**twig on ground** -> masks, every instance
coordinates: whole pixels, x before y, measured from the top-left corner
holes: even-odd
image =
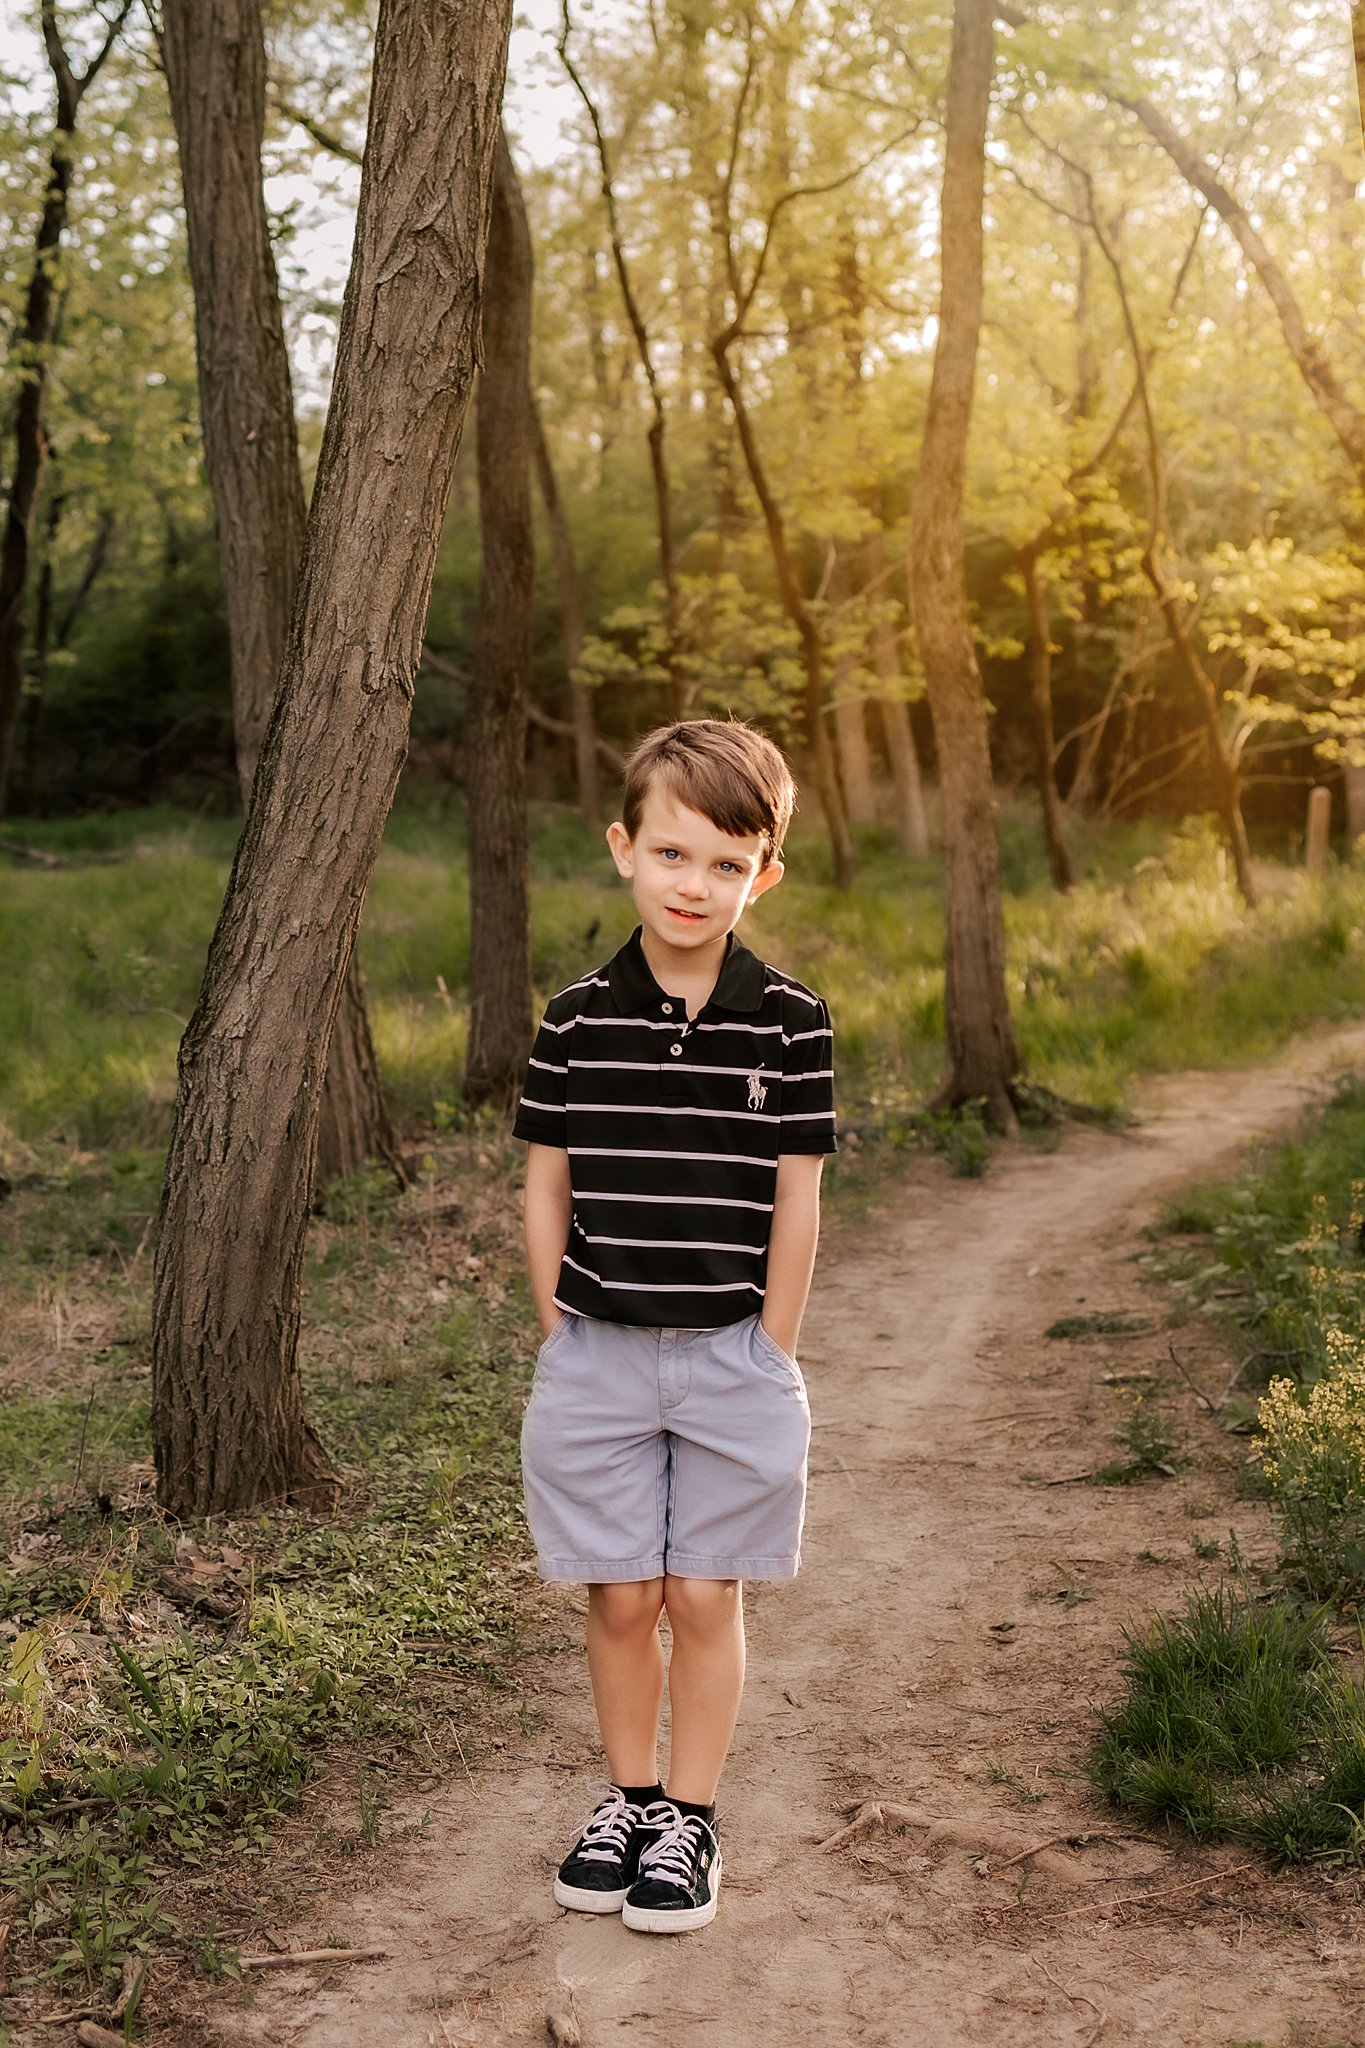
[[[556,2002],[547,2009],[545,2016],[545,2030],[554,2048],[582,2048],[583,2037],[576,2015],[572,2007],[572,1992],[565,1992],[565,2002]]]
[[[1093,1901],[1048,1917],[1053,1918],[1072,1918],[1089,1911],[1107,1911],[1125,1905],[1144,1905],[1174,1895],[1220,1882],[1259,1868],[1257,1862],[1251,1861],[1230,1870],[1211,1872],[1202,1877],[1147,1893]]]
[[[1216,1405],[1196,1383],[1178,1354],[1173,1338],[1169,1338],[1168,1347],[1170,1357],[1187,1384],[1208,1413],[1212,1414],[1216,1413]]]
[[[94,2008],[88,2002],[77,2007],[67,2008],[47,2014],[40,2014],[35,2017],[35,2024],[42,2026],[62,2025],[88,2018],[93,2014]]]
[[[126,2048],[125,2035],[121,2032],[116,2033],[90,2020],[85,2020],[77,2029],[76,2039],[81,2048]]]
[[[1060,1845],[1083,1843],[1096,1839],[1110,1840],[1118,1838],[1109,1830],[1074,1830],[1056,1835],[1020,1850],[1003,1862],[989,1866],[988,1875],[998,1875],[1033,1856],[1043,1850]]]
[[[1050,1487],[1085,1482],[1095,1477],[1097,1472],[1101,1468],[1091,1468],[1076,1474],[1063,1476],[1042,1481],[1043,1486]]]
[[[1069,2002],[1085,2004],[1098,2015],[1102,2025],[1107,2016],[1102,2008],[1086,1994],[1073,1992],[1057,1978],[1049,1966],[1042,1959],[1030,1954],[1030,1961],[1039,1968],[1052,1984],[1062,1992]]]
[[[129,1956],[124,1959],[122,1970],[122,1984],[119,1996],[110,2010],[110,2017],[114,2022],[122,2021],[125,2013],[140,1991],[146,1968],[145,1961]]]
[[[322,1948],[273,1954],[239,1955],[237,1960],[242,1969],[255,1969],[324,1963],[353,1962],[387,1957],[390,1952],[384,1946],[358,1948]]]

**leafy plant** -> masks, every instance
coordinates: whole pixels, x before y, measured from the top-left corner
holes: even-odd
[[[1338,1327],[1325,1332],[1326,1366],[1322,1376],[1304,1392],[1283,1375],[1274,1378],[1258,1410],[1261,1435],[1252,1448],[1272,1486],[1277,1516],[1285,1539],[1285,1560],[1316,1598],[1347,1602],[1365,1595],[1365,1340]]]

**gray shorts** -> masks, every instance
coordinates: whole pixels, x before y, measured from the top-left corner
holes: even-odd
[[[558,1581],[633,1582],[670,1574],[692,1578],[790,1579],[798,1569],[810,1431],[809,1408],[800,1369],[763,1330],[757,1315],[727,1326],[704,1330],[627,1326],[566,1313],[540,1349],[521,1437],[526,1508],[542,1576]]]

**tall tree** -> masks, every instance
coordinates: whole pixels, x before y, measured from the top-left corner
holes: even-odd
[[[220,1512],[279,1497],[326,1500],[335,1484],[327,1455],[305,1415],[297,1364],[301,1277],[321,1087],[329,1041],[371,874],[407,745],[411,701],[437,548],[475,363],[492,169],[505,70],[512,0],[381,0],[353,259],[341,319],[334,380],[280,683],[202,989],[181,1046],[179,1083],[161,1202],[154,1299],[153,1428],[160,1500],[174,1515]]]
[[[993,1124],[1009,1130],[1016,1122],[1011,1090],[1020,1067],[1005,983],[1005,950],[994,795],[985,699],[971,629],[965,575],[963,489],[983,297],[983,219],[985,143],[994,60],[993,0],[955,0],[949,76],[941,221],[941,286],[938,333],[919,467],[912,498],[909,573],[912,607],[937,740],[946,878],[945,944],[947,1071],[935,1100],[944,1107],[981,1099]]]
[[[478,621],[465,724],[466,796],[469,822],[470,966],[470,1026],[465,1092],[471,1103],[510,1107],[521,1084],[532,1035],[528,826],[525,757],[534,577],[531,489],[532,438],[530,364],[533,275],[530,230],[513,160],[504,133],[496,150],[483,305],[483,362],[477,394],[479,499],[482,561]]]
[[[59,298],[57,267],[68,220],[78,114],[82,100],[106,62],[131,10],[133,0],[118,0],[116,7],[92,10],[103,34],[84,69],[74,68],[59,25],[54,0],[43,0],[40,10],[42,37],[55,91],[53,127],[41,213],[34,242],[33,261],[22,317],[13,341],[23,366],[14,412],[11,480],[0,547],[0,814],[4,810],[13,764],[23,688],[28,634],[28,589],[36,513],[47,450],[45,411],[49,376],[49,357]]]
[[[533,463],[548,527],[560,607],[560,632],[570,693],[576,781],[580,808],[586,828],[594,834],[602,830],[601,792],[593,692],[578,672],[583,647],[584,625],[583,600],[575,546],[540,408],[532,394],[530,406]]]
[[[195,309],[201,421],[228,619],[236,758],[244,805],[249,805],[261,744],[275,695],[303,547],[305,516],[290,368],[262,183],[261,156],[266,104],[266,70],[261,0],[164,0],[161,45],[179,148]],[[339,1008],[323,1096],[317,1163],[318,1186],[378,1155],[404,1175],[373,1049],[358,960],[352,961]]]

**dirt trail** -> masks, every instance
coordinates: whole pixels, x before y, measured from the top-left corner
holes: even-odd
[[[1129,1134],[1076,1133],[1052,1156],[1012,1150],[977,1184],[918,1167],[874,1226],[836,1233],[824,1257],[803,1343],[816,1423],[805,1565],[795,1586],[750,1589],[751,1680],[720,1809],[727,1865],[719,1918],[705,1934],[668,1941],[632,1935],[616,1920],[562,1915],[550,1900],[551,1867],[586,1809],[594,1746],[573,1591],[548,1596],[562,1639],[534,1660],[474,1773],[386,1818],[429,1822],[418,1837],[380,1851],[349,1895],[329,1888],[316,1921],[290,1931],[297,1946],[337,1937],[389,1948],[389,1959],[342,1969],[271,1973],[244,2007],[217,2006],[212,2037],[235,2048],[266,2042],[306,2048],[526,2048],[545,2041],[548,2008],[573,2017],[586,2048],[728,2048],[1096,2045],[1365,2044],[1360,1879],[1323,1872],[1273,1881],[1229,1849],[1184,1850],[1138,1836],[1074,1837],[1117,1827],[1080,1772],[1092,1698],[1113,1694],[1118,1626],[1192,1582],[1192,1539],[1237,1531],[1252,1556],[1268,1548],[1265,1509],[1236,1501],[1229,1440],[1175,1393],[1192,1459],[1176,1479],[1122,1489],[1042,1484],[1110,1460],[1116,1409],[1105,1366],[1166,1368],[1165,1335],[1063,1343],[1042,1334],[1059,1315],[1103,1309],[1160,1315],[1132,1259],[1159,1196],[1184,1180],[1230,1168],[1247,1137],[1284,1127],[1335,1059],[1365,1053],[1362,1030],[1304,1044],[1271,1070],[1161,1079],[1143,1090],[1148,1121]],[[862,1799],[892,1801],[940,1827],[866,1825],[842,1848],[819,1850]],[[1013,1849],[1061,1837],[1059,1847],[992,1876]],[[1150,1905],[1120,1903],[1135,1892],[1188,1886]],[[527,1738],[516,1713],[530,1701],[545,1719]],[[1220,1362],[1205,1340],[1204,1362],[1215,1387]]]

